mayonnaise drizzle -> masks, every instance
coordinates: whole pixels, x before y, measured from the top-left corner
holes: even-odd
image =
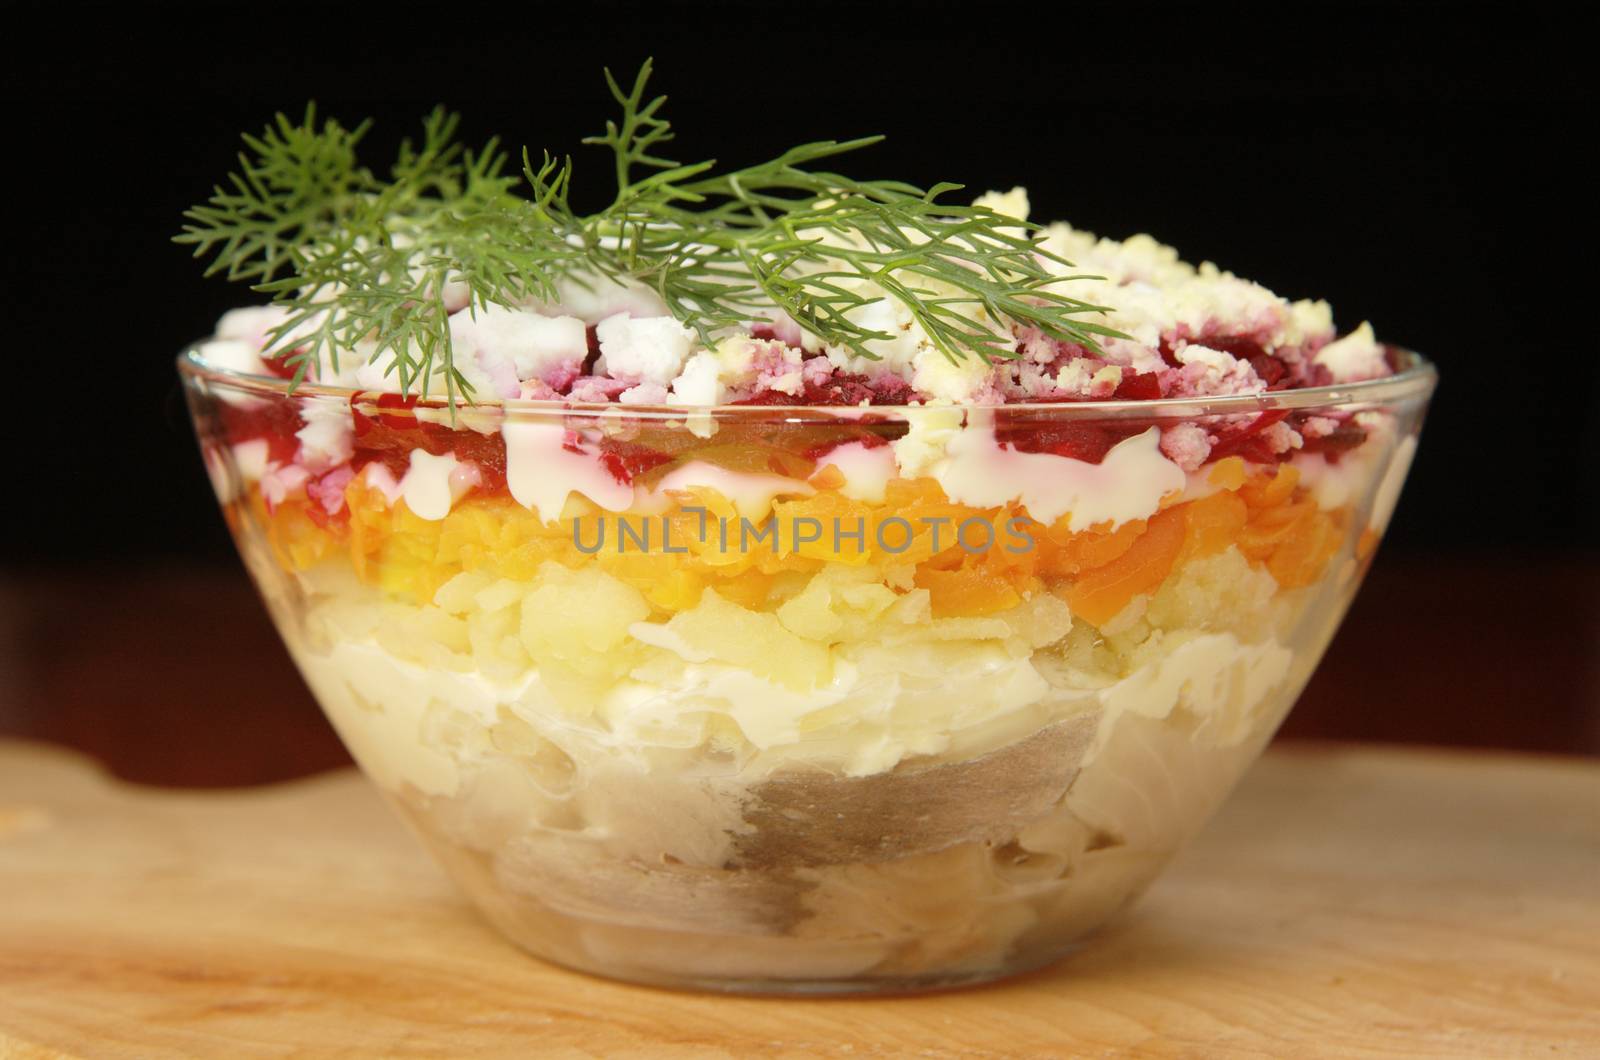
[[[453,454],[433,455],[419,448],[411,451],[409,468],[399,484],[400,493],[410,511],[425,520],[436,521],[446,517],[454,504],[471,489],[477,476],[475,466],[461,463]]]
[[[522,506],[535,510],[546,523],[559,519],[570,495],[577,492],[606,510],[617,512],[625,511],[633,504],[634,490],[631,485],[619,482],[600,462],[598,448],[579,440],[576,452],[564,446],[565,429],[559,424],[507,420],[500,428],[506,447],[506,480],[511,495]]]
[[[713,489],[729,500],[740,516],[749,519],[763,519],[770,511],[773,500],[782,495],[808,497],[816,492],[812,486],[800,480],[778,475],[734,471],[701,461],[694,461],[672,471],[661,480],[658,487],[661,491],[682,490],[697,487]]]
[[[888,482],[896,475],[896,465],[893,450],[885,445],[870,447],[860,442],[853,442],[831,449],[818,460],[819,468],[833,465],[846,479],[838,491],[847,498],[876,504],[883,502]]]
[[[993,431],[993,414],[987,409],[971,409],[965,426],[948,440],[944,457],[935,463],[932,473],[952,501],[977,507],[993,507],[1019,500],[1033,518],[1048,525],[1070,512],[1068,527],[1073,533],[1101,523],[1116,525],[1156,513],[1164,495],[1182,491],[1188,483],[1184,471],[1159,451],[1160,431],[1155,427],[1115,445],[1098,465],[1054,454],[1022,452],[1000,446]]]

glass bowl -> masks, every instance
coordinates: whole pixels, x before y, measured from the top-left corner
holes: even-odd
[[[1130,904],[1215,809],[1282,720],[1315,667],[1369,564],[1406,474],[1436,373],[1421,357],[1397,353],[1398,374],[1375,382],[1222,398],[968,407],[567,407],[530,401],[461,408],[325,387],[219,370],[192,348],[178,359],[204,459],[234,538],[296,663],[355,758],[488,919],[538,957],[596,974],[666,986],[781,993],[902,991],[986,980],[1053,962]],[[1211,456],[1188,472],[1161,454],[1161,432],[1186,423],[1211,436]]]

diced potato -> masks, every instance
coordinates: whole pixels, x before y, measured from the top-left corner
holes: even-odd
[[[456,575],[444,583],[434,595],[433,602],[441,609],[453,615],[463,615],[474,608],[476,594],[492,582],[489,575],[474,571],[467,571]]]
[[[708,589],[696,608],[677,614],[667,624],[667,629],[676,634],[692,649],[715,659],[745,668],[761,676],[798,690],[813,688],[831,679],[831,657],[827,648],[815,641],[802,638],[786,628],[776,615],[749,610],[724,599]]]
[[[777,616],[785,627],[799,636],[826,643],[857,640],[874,635],[881,626],[880,617],[898,600],[899,596],[882,583],[880,573],[872,567],[851,567],[835,565],[825,568],[812,577],[803,590],[778,608]]]
[[[500,608],[495,610],[480,610],[467,615],[467,621],[473,656],[483,670],[492,677],[510,679],[522,673],[529,666],[529,659],[519,635],[520,614],[515,608]]]
[[[527,591],[527,584],[501,578],[476,592],[474,600],[476,606],[484,611],[496,611],[520,603]]]
[[[635,589],[601,571],[593,569],[571,571],[550,562],[539,571],[544,582],[523,598],[520,631],[524,644],[535,659],[553,658],[587,671],[590,664],[619,647],[628,637],[628,626],[649,617],[650,609],[643,596]]]
[[[427,666],[458,671],[472,669],[471,646],[467,623],[432,605],[407,611],[392,611],[384,615],[374,632],[379,644],[396,656]]]
[[[644,649],[628,636],[629,626],[648,617],[650,608],[639,591],[595,568],[572,571],[550,562],[538,571],[542,583],[523,599],[520,616],[520,641],[540,672],[540,679],[567,711],[588,714],[640,659]]]
[[[783,626],[796,635],[818,642],[833,642],[843,626],[843,620],[832,608],[833,598],[827,587],[819,584],[824,576],[819,573],[805,590],[779,607],[776,614]]]
[[[1277,585],[1271,575],[1251,565],[1237,549],[1230,548],[1222,553],[1188,562],[1152,596],[1145,618],[1154,626],[1169,629],[1192,628],[1236,631],[1251,626],[1253,617],[1264,609],[1277,591]]]
[[[1072,625],[1071,610],[1062,598],[1047,592],[1041,592],[1033,595],[1018,608],[1002,616],[1013,628],[1016,634],[1026,639],[1031,647],[1038,648],[1057,642],[1067,635]]]

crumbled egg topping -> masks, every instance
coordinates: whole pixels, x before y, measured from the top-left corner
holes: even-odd
[[[641,284],[597,278],[592,283],[563,282],[558,304],[466,306],[450,318],[454,365],[479,397],[707,406],[769,394],[796,400],[833,379],[894,381],[911,403],[987,405],[1013,401],[1111,398],[1130,375],[1154,374],[1168,397],[1258,393],[1268,386],[1248,360],[1231,352],[1242,340],[1280,360],[1300,385],[1308,381],[1355,382],[1388,374],[1385,352],[1367,323],[1336,341],[1330,308],[1324,301],[1288,301],[1209,262],[1189,265],[1172,248],[1142,234],[1117,242],[1057,222],[1043,231],[1040,247],[1073,264],[1045,261],[1050,270],[1073,277],[1073,296],[1108,309],[1098,321],[1129,336],[1104,338],[1096,351],[1057,342],[1032,328],[1011,328],[974,306],[969,319],[995,333],[997,358],[951,358],[940,350],[905,305],[867,280],[852,281],[867,301],[848,313],[852,322],[890,337],[866,341],[871,357],[825,343],[776,310],[754,333],[731,334],[707,347],[696,332],[669,315],[657,295]],[[224,317],[203,355],[223,368],[255,373],[267,371],[261,356],[272,330],[285,320],[282,309],[266,307],[233,311]],[[392,353],[375,357],[375,345],[364,339],[334,365],[324,361],[313,374],[320,382],[378,390],[400,389]],[[982,194],[975,203],[1025,222],[1031,209],[1025,189]],[[597,339],[599,357],[593,357],[589,328]]]

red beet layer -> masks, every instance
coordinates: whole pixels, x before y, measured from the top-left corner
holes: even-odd
[[[835,423],[784,423],[780,412],[772,417],[723,422],[714,439],[702,441],[677,428],[656,431],[644,420],[631,441],[609,436],[596,441],[602,464],[621,484],[652,475],[711,446],[723,453],[738,449],[741,468],[764,463],[779,474],[806,474],[836,446],[856,442],[872,447],[886,444],[906,433],[907,424],[873,413]],[[414,448],[475,463],[481,477],[480,491],[491,494],[505,492],[506,451],[501,436],[416,420],[411,411],[417,399],[396,394],[369,394],[352,396],[353,454],[347,466],[357,474],[370,463],[381,463],[397,479],[405,474]],[[1047,413],[996,408],[996,440],[1019,451],[1049,453],[1098,464],[1115,444],[1157,426],[1172,426],[1171,420],[1125,419],[1090,422],[1049,418]],[[1262,465],[1282,461],[1294,452],[1323,453],[1332,461],[1365,440],[1365,432],[1346,420],[1329,432],[1315,436],[1302,431],[1301,449],[1275,453],[1263,433],[1279,422],[1299,430],[1315,412],[1273,410],[1204,426],[1214,439],[1208,460],[1237,455]],[[909,384],[899,378],[834,372],[824,382],[808,381],[796,395],[767,389],[734,403],[746,407],[845,406],[902,406],[918,397]],[[272,461],[290,463],[300,448],[295,433],[304,426],[297,401],[276,397],[244,408],[220,404],[220,434],[231,444],[264,438]],[[1293,388],[1291,366],[1248,337],[1206,336],[1204,344],[1248,361],[1271,391]],[[1120,400],[1152,400],[1164,397],[1158,373],[1127,372],[1111,396]],[[1174,346],[1164,342],[1160,350],[1168,363],[1177,366]],[[1035,400],[1035,404],[1072,404],[1075,399],[1058,397]],[[591,327],[588,372],[599,348]],[[579,452],[579,438],[574,432],[567,447]]]

